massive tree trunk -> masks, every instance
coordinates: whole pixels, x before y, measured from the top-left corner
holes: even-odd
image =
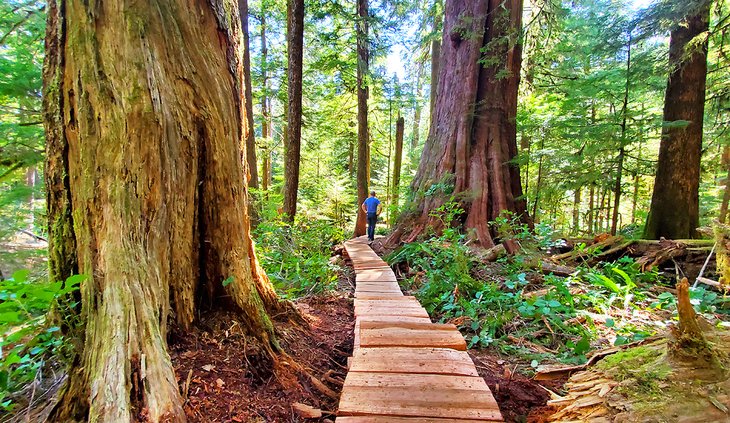
[[[403,143],[405,122],[403,117],[399,116],[396,123],[396,141],[393,173],[392,196],[392,203],[396,208],[398,205],[399,191],[402,162]]]
[[[709,26],[709,1],[694,15],[688,17],[671,31],[669,58],[671,68],[665,96],[663,121],[669,123],[663,127],[655,182],[649,214],[644,234],[645,238],[656,239],[663,237],[671,239],[690,238],[696,236],[696,229],[699,224],[699,188],[705,90],[707,69],[707,37],[699,44],[692,42],[695,37],[703,37]]]
[[[248,0],[239,0],[239,14],[241,22],[241,30],[243,38],[243,68],[245,88],[246,127],[243,129],[246,135],[244,145],[245,159],[247,166],[248,183],[249,187],[257,189],[259,188],[254,125],[253,102],[251,75],[250,44],[248,17]]]
[[[275,348],[274,330],[267,312],[280,308],[274,293],[256,260],[250,236],[246,185],[240,146],[246,136],[246,110],[242,98],[242,62],[239,56],[240,24],[233,0],[152,3],[142,2],[90,2],[69,0],[49,2],[44,73],[44,108],[47,142],[47,172],[50,276],[58,281],[76,272],[87,276],[80,289],[80,344],[60,400],[50,419],[57,421],[131,422],[143,416],[148,421],[184,421],[183,403],[166,347],[167,324],[170,316],[183,328],[191,327],[201,307],[238,310],[251,335],[259,339],[269,355]]]
[[[287,8],[288,80],[288,129],[285,136],[285,152],[283,200],[283,211],[288,221],[293,222],[296,214],[301,142],[302,106],[303,47],[304,15],[304,0],[289,0]]]
[[[441,230],[441,220],[431,214],[453,195],[464,210],[461,222],[471,238],[488,248],[495,244],[488,223],[507,210],[526,219],[525,203],[522,199],[519,169],[511,161],[517,154],[515,121],[521,57],[521,49],[518,41],[521,22],[522,0],[480,0],[447,0],[445,8],[445,16],[439,76],[434,117],[424,149],[418,171],[412,185],[415,209],[405,213],[389,241],[412,241],[428,227]]]
[[[358,18],[356,25],[357,39],[357,96],[358,112],[357,116],[358,130],[357,165],[357,217],[354,234],[356,237],[366,235],[366,216],[360,206],[368,196],[369,176],[369,144],[368,121],[368,109],[367,102],[369,94],[369,89],[367,79],[369,63],[368,22],[369,17],[368,0],[358,0],[357,6]]]

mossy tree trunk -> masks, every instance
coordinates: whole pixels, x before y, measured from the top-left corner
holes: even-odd
[[[707,69],[707,54],[708,42],[706,36],[709,26],[709,0],[692,15],[678,23],[671,32],[669,52],[670,73],[666,89],[663,120],[667,123],[663,128],[654,188],[644,236],[649,239],[664,237],[670,239],[683,239],[695,237],[699,221],[699,190],[705,93]],[[696,37],[706,37],[697,44]]]
[[[48,215],[51,237],[49,243],[51,278],[62,279],[76,272],[89,276],[81,285],[78,336],[82,339],[59,403],[50,418],[55,421],[131,422],[143,415],[149,421],[184,421],[183,403],[165,344],[169,318],[184,328],[192,326],[201,308],[238,310],[252,337],[258,338],[270,356],[276,348],[273,327],[267,312],[282,307],[255,257],[249,231],[247,193],[241,147],[245,146],[247,117],[242,91],[241,28],[235,0],[142,2],[90,2],[70,0],[49,2],[44,73],[44,108],[47,142]]]
[[[389,239],[391,244],[401,241],[410,242],[429,227],[440,230],[442,221],[432,213],[453,196],[464,210],[460,223],[472,238],[485,247],[494,246],[493,234],[488,223],[506,210],[526,218],[526,206],[522,197],[519,169],[512,162],[517,153],[516,134],[516,110],[521,58],[521,49],[518,41],[521,24],[522,0],[480,0],[446,0],[443,36],[441,45],[438,83],[433,120],[416,175],[411,187],[414,196],[412,209],[403,213],[396,229]]]

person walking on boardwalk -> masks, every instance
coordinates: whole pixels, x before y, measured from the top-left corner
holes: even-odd
[[[382,207],[380,200],[376,196],[376,191],[370,191],[370,197],[365,200],[361,206],[362,210],[366,213],[368,226],[367,231],[368,240],[372,242],[374,239],[375,230],[375,226],[377,221],[377,217],[381,212]]]

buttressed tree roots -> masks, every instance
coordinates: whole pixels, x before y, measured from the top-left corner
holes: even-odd
[[[273,326],[267,314],[283,307],[256,259],[250,235],[245,165],[241,161],[246,115],[242,94],[241,32],[236,2],[229,0],[167,0],[160,2],[53,0],[48,4],[47,53],[44,69],[44,113],[46,128],[50,274],[57,281],[77,272],[88,276],[80,289],[77,336],[82,340],[61,398],[50,419],[57,421],[129,422],[143,414],[148,421],[184,421],[183,403],[166,347],[167,324],[170,318],[184,329],[193,325],[199,309],[226,309],[238,311],[250,334],[258,339],[270,356],[277,349]]]

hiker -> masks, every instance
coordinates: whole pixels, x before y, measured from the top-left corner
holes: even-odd
[[[374,239],[375,230],[375,226],[377,221],[377,217],[381,212],[381,202],[376,197],[375,191],[370,191],[370,197],[365,200],[361,206],[362,210],[366,213],[367,219],[368,228],[367,230],[368,240],[372,242]]]

